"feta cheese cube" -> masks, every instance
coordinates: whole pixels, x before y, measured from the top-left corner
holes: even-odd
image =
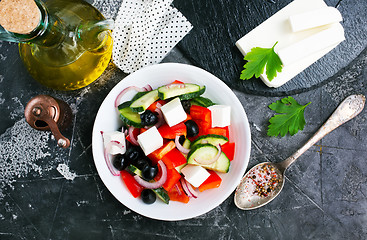
[[[231,107],[226,105],[214,105],[207,108],[211,111],[212,124],[212,127],[225,127],[230,125],[231,119],[230,114],[231,116]]]
[[[210,175],[210,173],[204,168],[200,166],[187,164],[184,168],[181,169],[181,173],[183,174],[185,179],[192,185],[196,188],[200,186]]]
[[[111,147],[109,153],[113,155],[119,154],[123,154],[127,151],[126,150],[125,133],[117,131],[113,131],[111,132],[104,132],[103,135],[104,144],[105,148],[111,141],[116,141],[120,143],[123,147],[121,148],[114,146]]]
[[[159,148],[163,146],[163,139],[159,132],[155,126],[153,126],[146,131],[142,133],[137,136],[137,140],[140,146],[146,155],[148,155]]]
[[[183,107],[179,98],[177,96],[176,98],[167,103],[161,107],[161,110],[165,120],[170,127],[171,127],[183,121],[187,118],[187,115],[183,108]]]

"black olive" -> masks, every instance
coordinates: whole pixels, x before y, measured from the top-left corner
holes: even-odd
[[[147,166],[150,166],[151,162],[149,158],[145,157],[143,157],[138,159],[135,161],[131,163],[139,169],[142,170]]]
[[[158,122],[158,118],[157,115],[155,115],[152,111],[148,110],[144,111],[140,116],[141,122],[142,125],[147,126],[153,125],[157,123]]]
[[[153,166],[146,165],[142,170],[142,175],[145,180],[149,181],[153,179],[157,175],[158,171],[158,167],[157,165]]]
[[[120,171],[126,168],[130,163],[131,162],[126,161],[125,155],[123,154],[118,154],[114,156],[112,163],[115,168]]]
[[[197,125],[195,121],[191,120],[189,120],[185,122],[186,127],[187,131],[187,137],[194,137],[198,135],[199,131],[198,125]]]
[[[136,146],[132,146],[128,148],[125,154],[125,156],[126,160],[130,162],[134,162],[138,159],[144,157],[145,155],[141,148]]]
[[[185,139],[186,139],[184,135],[181,135],[179,138],[179,143],[182,145],[184,143]]]
[[[141,198],[143,202],[147,204],[151,204],[155,202],[156,200],[156,194],[150,189],[144,189],[141,193]]]
[[[185,112],[188,113],[190,113],[191,104],[190,100],[181,100],[181,103]]]

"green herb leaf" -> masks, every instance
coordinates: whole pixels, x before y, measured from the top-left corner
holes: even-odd
[[[257,79],[264,71],[266,65],[266,74],[269,81],[273,80],[277,76],[277,72],[282,72],[282,63],[278,55],[275,53],[274,48],[278,42],[276,42],[272,48],[262,48],[258,47],[252,48],[250,52],[245,55],[244,60],[248,61],[244,66],[244,70],[241,72],[240,79],[245,80],[252,78],[254,74]]]
[[[305,105],[300,105],[294,98],[289,96],[288,98],[284,98],[273,103],[269,105],[269,108],[280,114],[275,115],[269,120],[270,124],[268,128],[268,133],[267,131],[268,136],[277,136],[280,134],[283,138],[288,132],[292,136],[298,132],[298,130],[303,130],[305,123],[304,114],[304,110],[311,102]]]

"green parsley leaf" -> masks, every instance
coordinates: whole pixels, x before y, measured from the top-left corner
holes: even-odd
[[[269,108],[273,110],[277,113],[282,113],[273,116],[269,121],[270,123],[267,134],[269,136],[277,136],[280,134],[283,138],[288,132],[292,136],[298,132],[298,130],[303,130],[305,125],[304,112],[305,109],[311,102],[305,105],[300,105],[294,98],[289,96],[288,98],[284,98],[273,103],[269,105]]]
[[[266,74],[269,81],[273,80],[277,76],[277,72],[282,72],[282,63],[278,55],[275,53],[274,48],[278,42],[276,42],[272,48],[262,48],[258,47],[252,48],[250,52],[245,55],[244,60],[248,61],[244,66],[244,70],[241,72],[240,79],[245,80],[252,78],[254,74],[257,79],[264,71],[266,65]]]

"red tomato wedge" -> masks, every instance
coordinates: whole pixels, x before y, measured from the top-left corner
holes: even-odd
[[[184,203],[188,203],[189,202],[189,198],[185,193],[180,183],[179,182],[175,184],[168,193],[169,196],[171,201],[176,201]]]
[[[205,190],[214,188],[218,188],[220,185],[222,181],[222,180],[216,172],[211,170],[209,170],[207,171],[211,174],[210,175],[198,188],[200,192],[203,192]]]
[[[186,125],[182,122],[180,123],[175,125],[171,127],[167,124],[166,123],[159,127],[158,130],[162,137],[166,139],[175,139],[176,136],[180,136],[182,135],[186,136],[187,131],[186,130]]]
[[[192,105],[190,109],[190,114],[192,118],[192,119],[197,120],[205,121],[206,122],[211,126],[211,112],[208,108],[200,106],[194,105]]]
[[[177,80],[176,80],[171,83],[172,84],[186,84],[184,82]]]
[[[141,129],[137,128],[134,128],[133,133],[133,134],[135,138],[135,140],[140,133],[141,133]],[[128,141],[133,144],[135,144],[131,141],[130,137],[131,136],[127,134],[126,139]]]
[[[176,148],[174,148],[165,155],[163,156],[162,161],[166,164],[167,168],[174,168],[186,163],[187,161],[187,160],[180,151]],[[166,163],[167,161],[168,163],[168,164]]]
[[[157,104],[160,104],[162,106],[167,102],[163,100],[159,100],[155,102],[150,105],[147,109],[148,110],[153,111],[151,112],[155,112],[156,108],[157,108]]]
[[[168,191],[180,180],[181,176],[175,168],[170,168],[172,169],[167,169],[167,179],[165,183],[164,183],[162,187],[166,190]],[[161,176],[161,172],[160,167],[157,176],[154,178],[157,180],[159,180]]]
[[[138,184],[134,178],[130,173],[125,170],[121,170],[123,171],[120,171],[120,175],[123,181],[130,192],[134,198],[135,198],[139,197],[141,193],[144,188],[139,184]]]
[[[222,150],[228,158],[232,161],[234,159],[235,149],[235,143],[233,142],[228,142],[226,143],[221,146]]]
[[[165,143],[164,144],[161,148],[160,148],[156,150],[148,155],[148,158],[151,159],[154,164],[157,164],[159,160],[160,160],[164,157],[163,156],[176,147],[174,141],[169,141]]]
[[[221,135],[226,137],[229,138],[229,131],[228,127],[213,127],[215,128],[210,128],[206,129],[206,134],[212,134]]]

